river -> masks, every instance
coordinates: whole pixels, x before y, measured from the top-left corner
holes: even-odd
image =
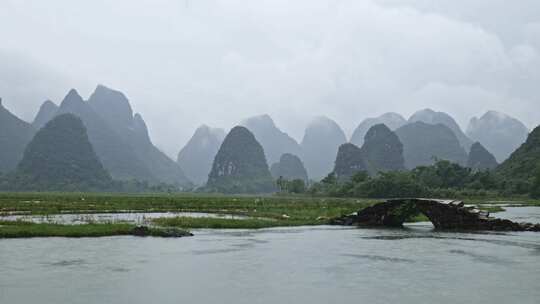
[[[195,237],[177,239],[120,237],[69,239],[61,238],[44,238],[0,240],[0,303],[12,304],[21,303],[131,303],[334,303],[540,303],[540,233],[528,232],[493,233],[451,233],[434,231],[429,223],[409,224],[406,229],[361,229],[324,226],[268,229],[254,231],[212,230],[194,230]],[[519,208],[508,208],[507,212],[495,215],[512,219],[524,218],[540,223],[540,208]]]

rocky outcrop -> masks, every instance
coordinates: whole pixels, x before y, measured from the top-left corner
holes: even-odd
[[[421,213],[428,217],[436,229],[447,230],[481,230],[504,231],[540,231],[540,224],[524,223],[518,223],[508,220],[489,217],[489,213],[481,211],[473,207],[466,207],[462,201],[449,201],[422,199],[394,199],[379,203],[361,210],[354,214],[333,219],[331,223],[335,225],[352,225],[366,227],[401,227],[405,221],[415,215]]]
[[[283,178],[290,181],[298,179],[303,180],[307,185],[308,181],[308,177],[307,172],[302,162],[298,156],[288,153],[284,153],[281,157],[279,162],[275,163],[271,166],[271,173],[274,179]]]
[[[465,165],[467,160],[467,154],[452,131],[447,126],[440,124],[434,125],[421,122],[416,122],[403,126],[395,131],[403,145],[405,164],[406,168],[413,169],[418,166],[432,165],[437,160],[446,160],[463,165]]]
[[[496,168],[498,164],[494,156],[487,150],[478,142],[475,142],[471,147],[468,158],[467,167],[468,167],[476,171],[492,170]]]
[[[351,143],[345,143],[340,146],[336,157],[335,164],[333,172],[338,180],[342,182],[350,179],[355,173],[364,171],[368,173],[368,168],[363,154],[360,148],[355,145]]]
[[[225,137],[225,132],[223,129],[211,128],[205,125],[201,125],[195,132],[191,138],[181,150],[178,155],[177,161],[184,171],[189,179],[193,181],[197,185],[204,185],[208,179],[212,164],[222,142]]]
[[[498,162],[502,162],[508,158],[520,145],[524,143],[527,138],[529,131],[527,127],[519,120],[502,113],[494,111],[489,111],[479,118],[475,117],[470,120],[467,130],[467,135],[472,139],[481,143],[488,150],[494,154]]]
[[[319,180],[331,172],[334,166],[334,162],[339,146],[347,142],[346,137],[343,131],[336,122],[326,117],[318,117],[311,122],[306,129],[301,145],[302,151],[302,158],[311,179]]]
[[[205,190],[213,192],[242,194],[240,193],[267,193],[275,191],[276,187],[270,173],[262,146],[258,142],[250,131],[244,127],[238,126],[233,128],[225,138],[214,160]]]
[[[396,113],[391,112],[387,113],[375,118],[368,118],[361,122],[358,127],[354,131],[351,137],[350,142],[360,147],[364,144],[364,138],[370,128],[378,124],[383,124],[387,126],[392,131],[397,129],[406,124],[407,120],[401,115]]]
[[[268,162],[273,163],[278,162],[281,156],[286,153],[297,155],[300,155],[300,146],[295,140],[286,133],[280,130],[269,115],[261,115],[246,119],[241,124],[250,130],[254,135],[257,140],[263,147]]]
[[[365,137],[364,143],[360,151],[364,158],[367,169],[371,175],[375,175],[381,172],[405,170],[405,163],[403,155],[403,146],[397,135],[393,132],[384,124],[377,124],[370,128]]]
[[[473,143],[473,142],[461,129],[457,123],[451,116],[446,113],[442,112],[436,112],[430,109],[426,109],[415,112],[409,119],[408,123],[420,122],[418,121],[434,125],[438,124],[442,124],[448,127],[454,133],[458,140],[460,144],[464,149],[466,151],[468,151]]]

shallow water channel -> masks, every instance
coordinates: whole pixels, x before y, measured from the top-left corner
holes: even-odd
[[[45,238],[0,240],[0,303],[250,303],[525,303],[540,303],[540,233],[528,232],[493,233],[451,233],[434,231],[430,223],[414,223],[403,229],[362,229],[324,226],[312,227],[278,228],[257,230],[194,230],[195,237],[178,239],[118,237],[70,239],[62,238]],[[540,207],[509,208],[495,216],[513,219],[540,222]]]

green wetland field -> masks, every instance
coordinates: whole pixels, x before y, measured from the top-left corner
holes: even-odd
[[[213,217],[202,216],[198,217],[181,216],[154,218],[149,221],[149,230],[144,234],[150,236],[167,236],[163,229],[180,229],[184,231],[191,229],[254,229],[279,227],[326,225],[331,218],[352,213],[383,200],[381,199],[333,198],[301,196],[238,196],[183,194],[106,194],[84,193],[1,193],[0,197],[0,216],[16,215],[33,216],[47,216],[63,214],[75,214],[144,213],[182,212],[239,216],[243,218]],[[90,222],[78,225],[73,225],[58,223],[36,223],[23,220],[11,221],[2,220],[0,224],[0,238],[33,237],[94,237],[120,235],[133,235],[136,225],[132,223],[116,222]],[[540,206],[540,201],[520,198],[483,198],[481,199],[463,199],[468,204],[473,204],[484,210],[493,213],[504,210],[504,206]],[[409,221],[426,221],[425,216],[419,215]]]

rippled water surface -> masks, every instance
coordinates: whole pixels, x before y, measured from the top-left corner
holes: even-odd
[[[527,232],[511,233],[450,233],[434,232],[429,223],[418,223],[398,230],[321,227],[282,228],[253,231],[209,230],[195,230],[195,237],[176,239],[121,237],[70,239],[50,238],[0,240],[0,303],[302,303],[540,303],[540,233]],[[525,218],[529,221],[540,222],[539,208],[509,208],[508,212],[496,216],[511,218]]]

